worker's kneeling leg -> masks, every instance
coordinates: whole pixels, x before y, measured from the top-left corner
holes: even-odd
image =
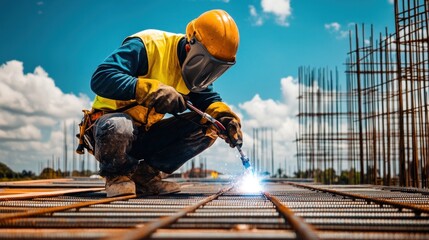
[[[185,162],[201,153],[215,142],[216,137],[210,136],[206,134],[206,128],[198,124],[201,118],[200,116],[192,112],[188,113],[182,114],[180,118],[172,118],[164,120],[153,125],[150,131],[143,136],[143,138],[138,140],[142,146],[146,146],[140,154],[136,154],[133,156],[138,156],[145,160],[151,166],[166,173],[171,173],[180,168]]]
[[[94,154],[96,159],[100,162],[100,175],[108,177],[125,176],[130,176],[134,172],[139,160],[137,160],[128,154],[131,148],[132,144],[136,137],[137,129],[133,124],[133,120],[127,114],[121,113],[112,113],[104,115],[97,120],[94,126],[95,152]]]

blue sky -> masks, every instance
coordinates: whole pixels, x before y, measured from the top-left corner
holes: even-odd
[[[59,96],[58,102],[70,106],[75,106],[63,100],[71,98],[74,103],[89,102],[94,96],[90,89],[89,82],[92,74],[98,64],[121,43],[124,38],[138,31],[150,28],[179,33],[183,33],[188,22],[206,10],[217,8],[226,10],[235,20],[239,28],[241,38],[237,58],[237,63],[215,83],[215,89],[220,93],[224,100],[233,106],[247,120],[247,133],[253,127],[267,126],[276,127],[276,123],[268,121],[275,116],[257,116],[253,114],[267,114],[267,110],[252,114],[250,110],[255,102],[263,103],[262,108],[272,105],[287,107],[295,104],[287,101],[294,101],[287,94],[293,90],[293,85],[288,90],[288,84],[294,84],[300,66],[339,68],[341,79],[345,79],[343,65],[349,48],[348,33],[354,23],[373,24],[377,34],[387,26],[393,32],[394,24],[393,5],[391,0],[222,0],[161,0],[155,1],[133,0],[76,0],[72,1],[60,0],[0,0],[0,66],[15,59],[18,63],[10,64],[9,68],[19,71],[23,79],[40,78],[53,88],[56,94],[47,93],[27,100],[33,103],[38,99]],[[5,159],[0,158],[0,162],[10,162],[17,171],[32,164],[23,156],[10,152],[16,142],[33,147],[21,147],[23,152],[33,149],[41,142],[48,144],[60,141],[61,125],[60,120],[68,120],[68,124],[72,124],[72,120],[80,116],[80,107],[69,109],[77,111],[71,115],[50,112],[58,121],[39,123],[35,121],[26,125],[30,129],[37,130],[30,139],[20,137],[18,132],[8,132],[14,127],[0,121],[0,151]],[[0,75],[0,82],[15,84],[3,71]],[[11,121],[18,122],[17,111],[5,112]],[[0,89],[0,106],[5,106],[9,100],[4,100],[7,94]],[[20,90],[15,86],[13,93],[20,93],[24,98],[31,89]],[[48,149],[37,157],[44,159],[51,155]],[[291,134],[279,138],[278,145],[285,141],[293,141],[287,137]],[[26,113],[27,117],[44,111],[33,110]],[[296,111],[286,110],[291,120]],[[57,146],[56,155],[61,157],[61,146]],[[22,158],[18,163],[13,163],[9,158]],[[58,111],[65,110],[61,106]],[[278,153],[283,158],[284,153]],[[24,67],[20,71],[20,64]]]
[[[260,0],[255,1],[173,0],[146,1],[140,0],[88,0],[49,0],[29,1],[0,0],[0,20],[2,35],[0,39],[0,64],[12,59],[24,62],[25,71],[31,71],[37,66],[42,66],[64,92],[81,93],[94,96],[89,87],[90,77],[98,64],[129,35],[144,29],[151,28],[183,33],[187,23],[206,10],[220,8],[230,12],[239,27],[241,39],[236,65],[222,78],[216,84],[216,88],[228,102],[236,104],[249,99],[257,93],[266,98],[280,99],[279,79],[288,75],[296,76],[298,66],[332,67],[336,66],[341,67],[344,62],[348,47],[348,37],[339,39],[338,34],[326,29],[324,25],[336,22],[341,25],[341,31],[347,31],[349,23],[373,23],[377,29],[383,29],[385,25],[393,29],[393,5],[387,0],[291,0],[291,14],[286,20],[289,26],[282,26],[276,22],[276,15],[263,12]],[[253,6],[264,21],[261,25],[257,25],[251,15],[249,6]]]

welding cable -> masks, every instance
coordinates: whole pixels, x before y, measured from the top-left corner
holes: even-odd
[[[218,132],[218,134],[223,136],[228,137],[226,128],[222,123],[210,115],[202,111],[196,107],[188,100],[186,102],[188,109],[196,113],[201,116],[201,118],[205,119],[211,123],[216,129]],[[195,125],[199,126],[204,129],[207,129],[208,127],[207,125],[198,123],[189,119],[185,118],[184,118],[179,114],[172,114],[177,118],[186,120]],[[237,149],[239,148],[238,144],[237,146],[236,145]],[[241,149],[238,150],[241,151]]]
[[[226,133],[226,129],[224,125],[214,118],[208,114],[202,111],[193,105],[190,101],[186,101],[186,103],[187,107],[201,116],[202,118],[207,120],[213,124],[219,132],[219,133],[224,134]]]

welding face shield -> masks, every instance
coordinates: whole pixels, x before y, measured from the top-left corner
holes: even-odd
[[[184,62],[182,66],[182,76],[187,87],[191,92],[199,92],[205,89],[233,65],[235,64],[235,62],[225,61],[218,59],[212,56],[204,46],[204,45],[194,38],[192,38],[189,43],[190,45],[190,49]]]

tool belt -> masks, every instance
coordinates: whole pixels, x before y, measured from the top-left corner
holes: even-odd
[[[78,146],[75,152],[81,155],[85,153],[85,148],[90,154],[94,155],[95,140],[93,134],[93,127],[96,120],[100,117],[107,113],[124,112],[134,107],[138,106],[138,102],[133,102],[133,103],[118,109],[112,111],[108,111],[108,112],[96,109],[87,110],[83,109],[84,116],[79,124],[79,132],[76,136],[79,140]]]
[[[79,124],[79,134],[76,135],[79,141],[76,151],[76,153],[81,154],[81,155],[85,153],[85,148],[90,154],[94,155],[94,148],[95,143],[93,133],[93,127],[96,120],[104,114],[104,111],[96,110],[95,109],[89,110],[85,110],[85,109],[81,111],[85,114],[84,115],[81,122]]]

